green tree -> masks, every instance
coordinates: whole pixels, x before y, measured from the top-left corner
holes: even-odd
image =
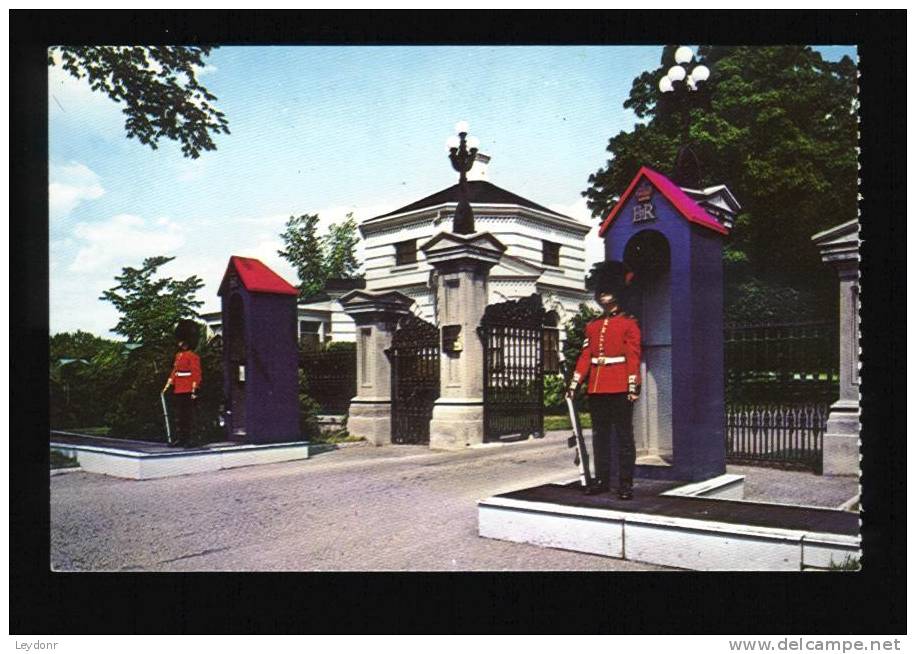
[[[157,256],[145,259],[140,268],[125,267],[116,279],[118,285],[104,292],[100,299],[110,301],[122,316],[113,331],[127,338],[125,373],[106,418],[112,430],[112,435],[130,438],[164,438],[164,426],[159,395],[171,366],[175,351],[174,329],[180,319],[197,317],[196,309],[203,304],[196,299],[196,293],[204,284],[196,275],[183,280],[156,276],[160,267],[172,261],[174,257]],[[220,379],[204,379],[203,385],[222,384]],[[209,420],[198,414],[198,420]]]
[[[78,79],[86,78],[93,90],[104,93],[116,102],[124,104],[125,128],[128,138],[134,138],[156,150],[160,137],[180,142],[183,155],[196,160],[202,151],[216,150],[212,135],[229,132],[227,117],[210,103],[218,99],[197,81],[197,73],[212,50],[209,46],[61,46],[48,49],[48,65],[58,65]]]
[[[659,68],[636,77],[625,105],[645,121],[628,132],[621,132],[609,139],[607,149],[611,156],[605,166],[589,177],[589,186],[583,193],[594,216],[604,217],[642,164],[670,173],[679,149],[688,143],[701,162],[701,186],[726,183],[743,205],[724,254],[726,277],[726,306],[729,319],[759,319],[760,312],[798,318],[831,312],[833,305],[833,279],[809,241],[813,233],[856,217],[857,183],[856,65],[847,56],[838,62],[825,61],[818,52],[807,46],[740,47],[700,47],[697,60],[711,68],[710,78],[695,92],[660,93],[656,84],[673,63],[674,47],[664,48]],[[804,287],[793,295],[785,289]]]
[[[299,216],[291,216],[287,221],[285,231],[280,235],[286,247],[277,251],[279,255],[291,263],[296,270],[299,281],[299,292],[300,298],[305,298],[315,294],[322,289],[326,280],[322,242],[317,233],[319,218],[318,214],[303,214]]]
[[[318,236],[319,214],[306,214],[290,217],[281,236],[285,246],[277,253],[292,264],[296,270],[299,281],[300,298],[305,299],[320,292],[329,278],[356,278],[359,265],[355,257],[355,247],[358,241],[356,224],[351,212],[343,223],[330,225],[327,235]]]
[[[159,268],[172,261],[174,257],[157,256],[145,259],[140,268],[126,267],[122,269],[122,274],[114,278],[119,284],[103,293],[99,299],[110,301],[122,315],[113,331],[126,337],[128,342],[150,346],[166,344],[173,346],[175,325],[181,318],[194,318],[198,316],[197,310],[203,303],[195,298],[195,293],[204,286],[202,280],[195,275],[183,280],[175,280],[169,277],[155,278]]]
[[[105,425],[111,398],[116,397],[125,372],[126,351],[121,343],[101,338],[86,332],[79,331],[54,334],[50,339],[49,402],[51,426],[57,428],[96,427]]]
[[[349,279],[356,278],[359,266],[355,253],[355,248],[359,240],[356,223],[352,213],[347,214],[345,221],[340,224],[332,224],[328,232],[322,239],[325,258],[325,270],[326,278],[340,278]]]

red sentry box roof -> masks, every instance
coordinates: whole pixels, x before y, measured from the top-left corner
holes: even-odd
[[[599,230],[599,236],[603,237],[613,221],[627,201],[634,192],[640,180],[645,178],[689,221],[723,234],[728,234],[729,230],[722,225],[705,211],[692,199],[688,196],[673,182],[662,174],[643,165],[624,193],[605,219]]]
[[[218,295],[222,295],[228,274],[233,267],[238,275],[243,286],[250,292],[292,295],[298,295],[298,289],[285,280],[258,259],[232,255],[228,267],[220,286]]]

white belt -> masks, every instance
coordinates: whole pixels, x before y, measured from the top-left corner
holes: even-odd
[[[591,365],[608,365],[612,364],[625,363],[626,359],[624,356],[617,356],[613,357],[603,357],[591,358]]]
[[[176,371],[174,376],[181,377],[190,377],[192,374],[192,372],[180,371]]]

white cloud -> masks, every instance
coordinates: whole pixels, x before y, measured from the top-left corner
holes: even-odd
[[[193,69],[196,76],[198,78],[215,73],[219,70],[218,67],[212,64],[205,64],[202,66],[194,66]]]
[[[203,313],[218,311],[221,305],[217,293],[230,256],[237,255],[257,258],[293,285],[298,283],[295,269],[276,253],[282,246],[281,233],[289,214],[271,214],[231,219],[211,217],[178,220],[170,217],[147,219],[135,215],[121,214],[99,223],[79,222],[69,234],[63,234],[51,242],[51,309],[50,323],[52,332],[81,329],[104,335],[118,320],[117,314],[109,303],[97,299],[103,291],[116,285],[114,279],[124,266],[138,266],[145,257],[156,255],[176,256],[162,271],[165,276],[181,279],[196,275],[203,280],[204,286],[196,295],[204,304],[199,310]],[[316,210],[321,217],[320,232],[324,233],[328,225],[341,222],[351,210],[358,221],[386,213],[396,208],[399,204],[363,206],[334,206]],[[357,248],[357,259],[362,260],[362,248],[360,244]]]
[[[51,164],[49,172],[49,202],[50,216],[52,220],[63,218],[70,214],[82,201],[97,199],[104,195],[105,191],[97,174],[83,164],[74,161],[64,165]]]
[[[147,221],[138,216],[127,214],[118,214],[107,221],[96,223],[78,223],[73,230],[73,236],[79,245],[79,250],[69,268],[70,273],[86,273],[111,269],[120,265],[137,265],[144,257],[171,254],[185,242],[184,231],[180,225],[166,218],[161,218],[155,221]]]

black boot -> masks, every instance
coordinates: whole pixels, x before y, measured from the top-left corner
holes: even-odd
[[[606,493],[609,491],[609,486],[607,482],[600,481],[594,482],[585,489],[585,495],[596,495]]]
[[[617,493],[618,498],[622,500],[631,500],[633,497],[632,485],[632,481],[627,482],[621,482],[619,487]]]

